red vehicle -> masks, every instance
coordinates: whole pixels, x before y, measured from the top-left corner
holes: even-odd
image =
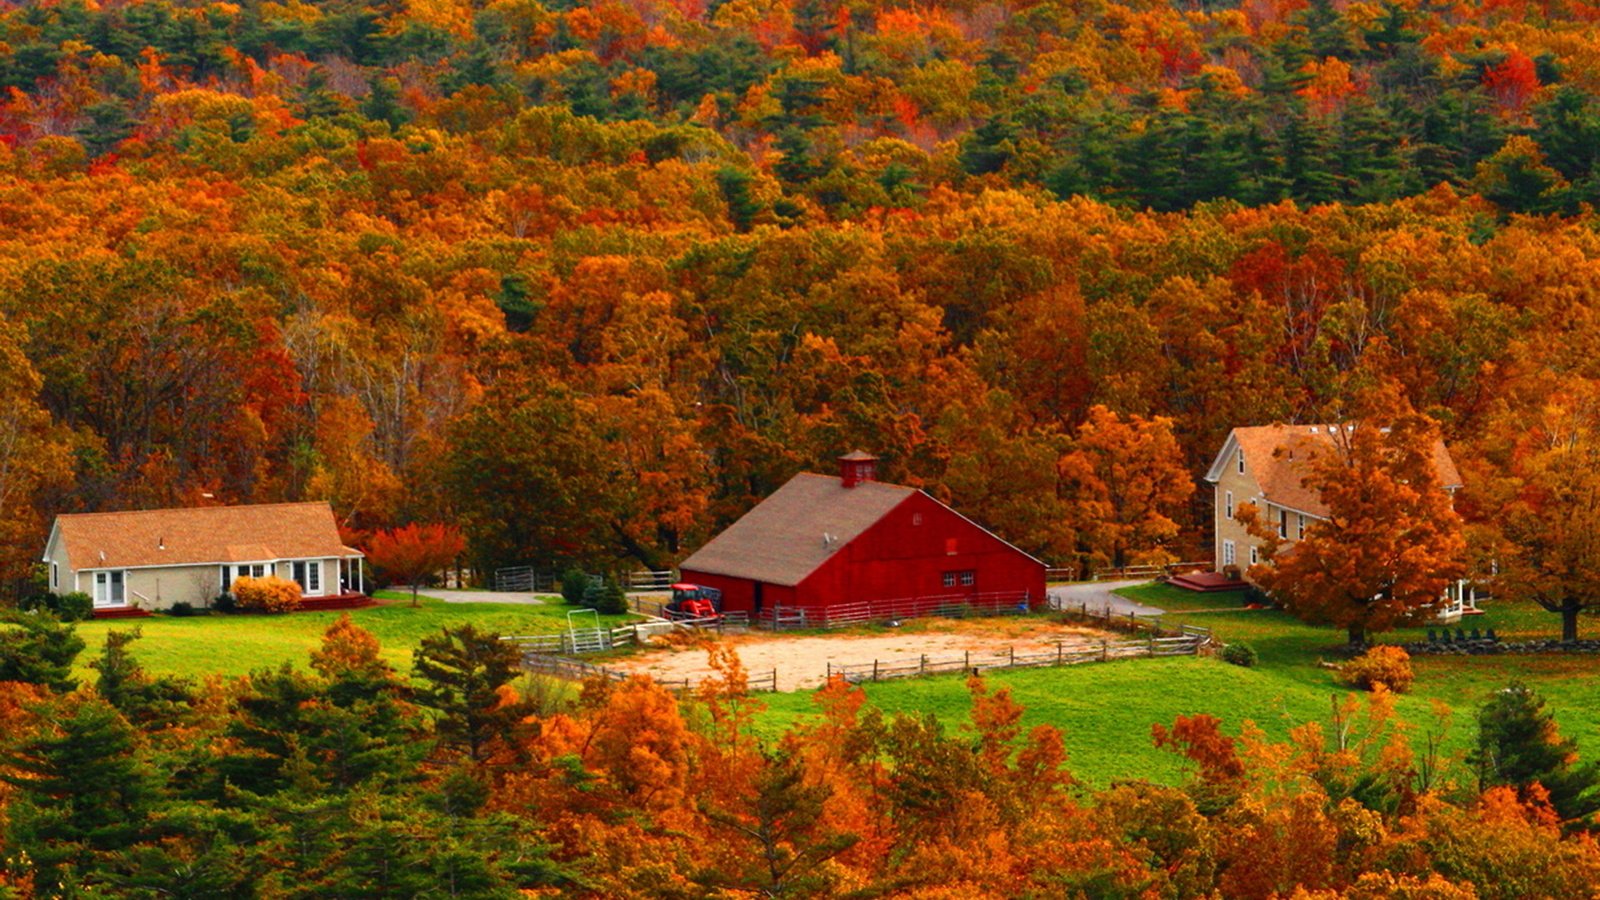
[[[721,590],[688,583],[675,583],[670,586],[672,591],[672,600],[667,607],[668,613],[675,613],[681,618],[715,618],[719,616],[722,596]]]

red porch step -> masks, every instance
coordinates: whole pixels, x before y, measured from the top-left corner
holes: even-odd
[[[1182,574],[1171,578],[1167,582],[1174,586],[1198,592],[1218,592],[1240,590],[1248,587],[1248,583],[1239,579],[1231,579],[1221,573],[1211,572]]]
[[[359,609],[375,605],[375,601],[366,595],[358,593],[350,593],[332,596],[307,598],[302,598],[296,611],[302,612]]]
[[[120,619],[149,617],[153,615],[150,611],[134,607],[114,607],[110,608],[94,608],[92,615],[92,619]]]

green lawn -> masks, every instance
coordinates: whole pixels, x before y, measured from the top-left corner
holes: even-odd
[[[240,675],[288,661],[303,668],[308,665],[308,653],[320,643],[322,633],[342,612],[307,612],[276,616],[220,615],[179,618],[164,615],[132,620],[103,620],[80,623],[77,630],[88,646],[80,658],[81,668],[99,655],[108,631],[141,628],[143,637],[131,647],[137,657],[151,672],[198,676],[213,674]],[[377,592],[381,599],[403,599],[408,602],[349,611],[354,621],[377,637],[389,662],[402,672],[410,671],[412,651],[424,636],[437,633],[441,628],[469,622],[483,629],[509,634],[539,634],[565,630],[568,607],[553,597],[545,605],[482,603],[448,603],[424,596],[418,609],[409,607],[409,592]],[[630,616],[601,616],[601,621],[608,625],[634,618]]]
[[[1213,659],[1182,658],[1127,661],[990,674],[991,683],[1008,686],[1027,710],[1025,724],[1050,724],[1063,729],[1072,771],[1089,785],[1103,786],[1117,779],[1140,778],[1172,782],[1182,770],[1178,758],[1151,746],[1150,726],[1169,723],[1178,715],[1205,712],[1221,717],[1232,734],[1248,719],[1279,740],[1296,724],[1328,718],[1333,698],[1347,693],[1317,661],[1337,659],[1343,631],[1306,625],[1277,610],[1245,610],[1242,593],[1194,594],[1161,585],[1146,585],[1122,591],[1133,599],[1168,610],[1166,622],[1209,626],[1222,640],[1245,641],[1257,649],[1261,662],[1255,669],[1241,669]],[[1476,711],[1489,694],[1515,678],[1526,682],[1545,695],[1564,732],[1577,738],[1586,758],[1600,757],[1599,691],[1595,686],[1600,658],[1583,656],[1491,657],[1419,657],[1413,662],[1418,678],[1412,693],[1397,700],[1401,717],[1419,731],[1433,723],[1433,701],[1441,701],[1453,711],[1447,751],[1463,754],[1474,733]],[[888,712],[930,711],[955,728],[968,720],[969,706],[962,678],[941,677],[866,685],[870,702]],[[1487,615],[1469,618],[1464,624],[1514,637],[1559,635],[1559,618],[1538,609],[1486,602]],[[761,727],[771,736],[812,712],[811,694],[799,692],[771,697]],[[1378,640],[1397,643],[1426,639],[1426,628],[1381,635]],[[1584,628],[1600,632],[1600,625],[1586,620]]]

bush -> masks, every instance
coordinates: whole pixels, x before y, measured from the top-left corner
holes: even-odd
[[[594,608],[602,614],[621,614],[628,612],[628,602],[625,590],[618,580],[611,579],[605,581],[601,586]]]
[[[301,598],[301,588],[296,582],[274,576],[267,576],[261,578],[245,577],[237,579],[233,584],[233,593],[239,608],[248,611],[268,613],[284,613],[292,611],[299,606]]]
[[[1414,680],[1409,653],[1399,646],[1381,645],[1372,647],[1360,656],[1341,665],[1338,673],[1340,682],[1348,686],[1366,690],[1373,690],[1375,685],[1381,683],[1392,692],[1403,693],[1408,692]]]
[[[1247,668],[1254,667],[1258,661],[1258,654],[1250,645],[1240,642],[1234,642],[1224,645],[1219,655],[1222,660],[1231,664]]]
[[[59,618],[65,622],[81,621],[92,618],[94,606],[92,598],[89,594],[82,592],[72,592],[56,597],[55,610]]]
[[[211,608],[218,613],[229,614],[237,611],[237,602],[235,598],[231,593],[223,592],[218,595],[211,603]]]
[[[590,577],[580,569],[573,567],[564,571],[560,576],[561,594],[566,604],[576,606],[584,605],[585,595],[591,583]]]
[[[167,611],[169,615],[176,617],[188,617],[196,614],[196,610],[192,603],[185,601],[179,601],[172,604]]]

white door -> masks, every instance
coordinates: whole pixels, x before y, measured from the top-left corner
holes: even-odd
[[[126,605],[125,582],[125,573],[121,571],[99,571],[94,574],[94,579],[92,599],[94,607],[120,607]]]

